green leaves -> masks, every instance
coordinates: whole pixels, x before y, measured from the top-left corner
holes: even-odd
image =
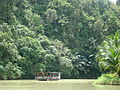
[[[120,57],[120,45],[119,47],[120,41],[119,32],[116,32],[114,36],[108,37],[106,39],[98,49],[99,49],[99,51],[97,55],[98,56],[96,56],[101,68],[105,69],[103,70],[108,70],[113,73],[117,73],[119,76],[119,71],[120,65],[119,67],[120,61],[119,63]]]
[[[22,73],[21,69],[18,65],[14,63],[14,64],[10,62],[9,61],[7,65],[6,63],[6,67],[5,65],[4,70],[2,73],[4,73],[3,78],[4,79],[12,79],[19,78],[20,77]]]
[[[45,13],[46,17],[47,20],[51,23],[55,20],[57,19],[57,11],[54,9],[48,8],[50,9],[47,9]]]
[[[19,70],[22,71],[22,78],[28,78],[26,77],[32,78],[36,72],[47,71],[55,71],[62,72],[64,77],[74,77],[74,75],[78,77],[94,77],[90,75],[94,74],[95,78],[99,73],[99,69],[98,71],[97,63],[95,60],[95,56],[97,52],[97,48],[101,43],[104,39],[106,35],[114,34],[120,27],[119,7],[113,5],[107,0],[1,0],[0,3],[0,70],[6,72],[3,68],[7,68],[6,65],[11,68],[10,66],[10,65],[16,68],[21,67]],[[100,50],[98,54],[98,58],[100,62],[99,64],[106,69],[111,69],[112,71],[117,70],[115,71],[120,72],[118,63],[120,58],[119,56],[120,52],[119,39],[119,33],[115,33],[117,34],[113,37],[114,36],[109,36],[109,38],[105,40],[99,48]],[[7,74],[0,75],[0,78],[11,79],[17,77],[14,73],[18,73],[18,70],[13,70],[11,69],[10,76]],[[75,74],[71,73],[74,72]]]
[[[13,79],[18,78],[20,77],[22,73],[19,66],[15,63],[17,62],[21,59],[21,55],[20,57],[19,53],[17,49],[17,46],[15,45],[13,37],[12,30],[10,26],[11,25],[4,24],[0,26],[0,31],[1,29],[0,34],[0,69],[1,73],[0,75],[1,79]]]

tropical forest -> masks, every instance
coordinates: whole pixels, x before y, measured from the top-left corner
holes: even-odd
[[[120,84],[120,0],[117,0],[115,4],[109,0],[0,0],[0,80],[34,79],[36,73],[41,72],[61,72],[61,79],[98,79],[95,83],[100,84]]]

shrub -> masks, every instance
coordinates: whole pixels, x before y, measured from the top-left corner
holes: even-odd
[[[120,85],[120,77],[116,74],[102,74],[101,77],[100,77],[93,83],[104,85]]]

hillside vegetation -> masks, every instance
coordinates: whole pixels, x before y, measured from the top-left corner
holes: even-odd
[[[116,5],[112,3],[107,0],[0,0],[0,79],[4,79],[33,78],[36,72],[62,72],[62,78],[95,78],[104,72],[99,70],[98,64],[101,60],[96,60],[96,55],[99,51],[98,46],[102,44],[102,43],[108,35],[114,35],[117,30],[120,31],[120,11],[119,0]],[[108,73],[112,69],[106,69]],[[117,56],[120,57],[120,52]],[[120,70],[117,71],[120,72]],[[120,66],[120,61],[119,64]]]

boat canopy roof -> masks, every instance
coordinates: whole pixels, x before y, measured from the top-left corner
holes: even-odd
[[[60,72],[38,72],[37,75],[42,75],[53,74],[60,74]]]

